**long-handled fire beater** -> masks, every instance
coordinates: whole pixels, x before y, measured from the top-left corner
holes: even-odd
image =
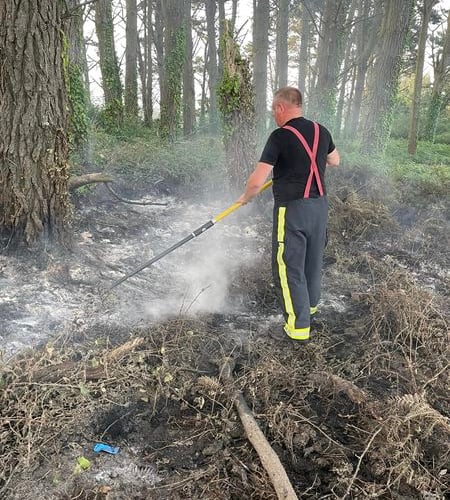
[[[113,289],[126,280],[142,271],[143,270],[161,259],[186,243],[198,236],[202,234],[207,230],[239,208],[243,204],[236,202],[215,217],[211,219],[184,238],[137,268],[135,270],[116,281],[111,285],[110,289]],[[260,193],[272,185],[272,181],[268,181],[261,187]]]

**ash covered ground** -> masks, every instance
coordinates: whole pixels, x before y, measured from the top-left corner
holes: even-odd
[[[266,335],[280,320],[270,274],[270,203],[245,208],[110,293],[109,284],[191,232],[234,200],[196,202],[152,192],[168,208],[130,206],[115,202],[99,187],[77,207],[72,248],[64,253],[50,250],[38,261],[27,255],[12,255],[5,251],[1,257],[2,380],[0,430],[0,488],[4,498],[104,499],[177,498],[228,499],[235,498],[276,499],[267,474],[245,434],[233,405],[234,393],[241,390],[266,437],[279,456],[299,498],[347,498],[444,499],[449,493],[450,428],[448,314],[448,206],[439,199],[424,205],[384,204],[370,192],[346,190],[331,195],[330,239],[326,254],[321,312],[314,325],[312,341],[307,345],[277,344]],[[95,455],[91,449],[96,440],[121,447],[118,456]],[[224,361],[232,359],[235,367],[231,381],[223,376]],[[89,459],[89,468],[77,470],[79,457]]]

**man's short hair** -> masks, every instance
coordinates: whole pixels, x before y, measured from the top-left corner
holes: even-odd
[[[302,106],[302,94],[297,88],[293,87],[283,87],[276,91],[274,95],[274,100],[279,99],[291,104],[295,106]]]

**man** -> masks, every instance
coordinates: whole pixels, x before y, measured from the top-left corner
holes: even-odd
[[[257,166],[248,179],[245,191],[237,201],[245,205],[256,196],[272,171],[273,175],[274,212],[273,225],[272,267],[275,283],[280,294],[282,308],[285,320],[284,332],[272,332],[273,337],[282,339],[307,340],[310,334],[310,319],[317,311],[317,306],[320,296],[321,272],[326,236],[328,205],[324,180],[326,166],[338,166],[340,158],[330,134],[326,128],[303,117],[301,92],[292,86],[278,89],[274,96],[272,110],[278,128],[270,135]]]

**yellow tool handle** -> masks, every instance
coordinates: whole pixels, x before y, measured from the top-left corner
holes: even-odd
[[[241,202],[236,202],[218,215],[213,220],[215,224],[242,206]],[[274,181],[270,180],[263,185],[259,192],[260,193],[272,185],[273,182]]]

